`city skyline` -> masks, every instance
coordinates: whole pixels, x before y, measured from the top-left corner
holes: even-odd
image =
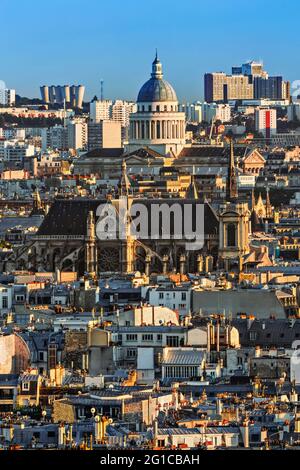
[[[299,41],[295,32],[298,5],[293,1],[289,3],[290,9],[283,10],[278,2],[267,2],[262,5],[255,0],[251,11],[234,0],[227,2],[225,6],[220,2],[211,17],[210,5],[199,5],[199,2],[191,1],[189,9],[185,9],[177,2],[165,1],[162,6],[155,0],[150,11],[141,12],[136,1],[132,0],[123,5],[118,0],[111,5],[101,5],[92,0],[83,8],[80,1],[72,2],[73,8],[70,14],[71,3],[67,0],[62,7],[57,0],[52,1],[51,16],[46,5],[41,5],[32,0],[23,5],[20,1],[14,0],[10,2],[4,0],[2,7],[5,16],[13,19],[16,30],[24,31],[20,42],[19,35],[10,35],[8,22],[3,25],[0,32],[3,46],[1,77],[9,88],[15,88],[20,96],[39,97],[39,85],[51,83],[83,83],[86,87],[86,99],[90,100],[95,94],[100,97],[100,79],[104,79],[104,97],[108,99],[122,98],[135,101],[138,90],[150,72],[149,64],[154,56],[156,46],[164,67],[165,78],[174,85],[180,101],[194,101],[203,98],[203,76],[205,72],[220,70],[230,74],[230,66],[251,60],[262,60],[271,75],[282,75],[291,82],[299,78],[300,73],[294,63]],[[283,29],[285,14],[288,18],[289,28]],[[24,25],[34,30],[36,34],[27,34]],[[257,15],[256,3],[261,14]],[[199,17],[199,22],[190,20]],[[236,22],[241,16],[244,21]],[[224,44],[228,50],[224,54]],[[151,34],[151,30],[155,30],[155,35]],[[159,9],[159,16],[154,14]],[[288,14],[293,9],[293,15]]]

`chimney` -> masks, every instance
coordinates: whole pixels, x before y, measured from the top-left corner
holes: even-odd
[[[97,415],[96,417],[95,415],[94,425],[95,439],[96,443],[99,443],[101,440],[101,428],[102,424],[101,421],[101,417]]]
[[[62,423],[61,423],[58,428],[58,447],[60,448],[64,447],[65,443],[65,425]]]
[[[210,323],[207,323],[207,351],[209,354],[210,350],[210,342],[211,344],[210,331],[211,327]]]
[[[239,415],[239,407],[237,404],[235,411],[236,422],[239,423],[240,416]]]
[[[158,437],[158,422],[157,418],[154,422],[153,431],[154,429],[154,447],[157,447]]]
[[[247,418],[243,423],[242,427],[240,428],[243,440],[244,448],[249,448],[249,421]]]
[[[223,404],[220,398],[217,398],[216,403],[216,411],[217,415],[221,415],[222,413],[223,408]]]
[[[229,339],[230,334],[229,336],[229,334],[230,330],[229,332],[230,326],[228,325],[225,326],[225,330],[226,346],[228,347],[230,342]]]
[[[218,353],[220,350],[220,321],[218,318],[217,325],[217,345],[216,349]]]

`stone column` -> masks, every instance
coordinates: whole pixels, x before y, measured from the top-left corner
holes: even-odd
[[[211,255],[207,255],[209,256],[206,256],[205,261],[205,271],[208,272],[212,272],[213,270],[213,257]]]
[[[163,266],[163,274],[166,275],[168,271],[168,263],[169,259],[168,255],[164,255],[163,258],[163,262],[162,260]]]
[[[199,273],[203,272],[203,257],[200,253],[197,257],[197,272]]]
[[[151,257],[150,255],[146,255],[145,260],[145,275],[148,276],[150,275],[150,269]]]
[[[186,257],[183,253],[181,256],[180,254],[180,273],[181,275],[185,274],[186,264]]]

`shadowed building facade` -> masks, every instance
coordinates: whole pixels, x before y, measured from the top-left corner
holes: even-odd
[[[235,268],[242,269],[243,256],[249,252],[250,214],[247,203],[239,202],[238,199],[233,152],[231,147],[231,156],[229,160],[226,199],[219,207],[214,207],[205,200],[201,203],[194,178],[187,189],[185,198],[153,198],[144,199],[130,195],[130,181],[126,172],[126,161],[122,163],[121,176],[118,187],[119,196],[112,199],[104,200],[78,198],[74,199],[57,198],[54,202],[35,236],[31,238],[30,243],[16,254],[15,265],[18,269],[31,269],[37,271],[76,271],[80,274],[87,273],[92,275],[103,272],[119,272],[128,273],[138,270],[148,275],[153,272],[163,273],[174,272],[186,273],[207,272],[219,267],[227,269]],[[194,245],[191,236],[194,232],[203,237],[203,244]],[[142,212],[146,217],[141,219]],[[109,214],[114,215],[111,220]]]

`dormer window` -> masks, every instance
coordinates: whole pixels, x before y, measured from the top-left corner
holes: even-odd
[[[22,385],[22,391],[29,391],[30,387],[30,386],[29,382],[23,382]]]

